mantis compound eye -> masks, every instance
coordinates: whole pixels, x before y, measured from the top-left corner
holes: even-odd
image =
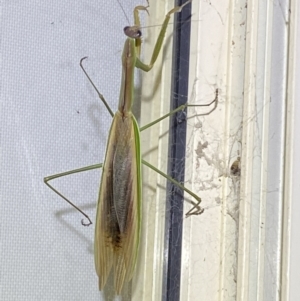
[[[137,26],[125,26],[123,30],[126,36],[127,36],[134,39],[140,38],[142,35],[140,28]]]

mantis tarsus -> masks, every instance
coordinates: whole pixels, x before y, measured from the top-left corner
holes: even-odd
[[[181,6],[177,6],[167,13],[154,48],[152,56],[149,64],[144,64],[140,59],[141,37],[139,15],[139,11],[143,10],[148,11],[146,6],[137,6],[134,10],[134,26],[124,28],[124,32],[127,37],[124,45],[122,57],[122,77],[118,110],[114,115],[106,101],[94,84],[84,68],[82,63],[87,57],[81,58],[80,65],[87,78],[95,89],[99,97],[113,118],[109,134],[104,164],[98,164],[58,174],[44,178],[44,182],[56,193],[86,217],[88,224],[82,220],[82,225],[89,225],[93,223],[87,214],[70,201],[52,186],[49,181],[66,175],[99,168],[103,168],[97,207],[94,249],[95,265],[99,280],[99,290],[103,289],[111,270],[114,269],[114,283],[116,294],[120,294],[124,283],[129,281],[132,277],[138,252],[141,223],[141,200],[142,196],[141,167],[142,163],[155,171],[191,195],[197,201],[187,215],[200,214],[204,211],[200,206],[201,198],[167,175],[163,173],[147,162],[141,159],[140,146],[140,132],[181,110],[189,106],[199,106],[186,104],[178,108],[145,126],[140,128],[131,110],[133,102],[134,82],[134,71],[135,67],[147,72],[151,70],[160,52],[168,23],[171,15],[181,11],[185,5],[191,2],[190,0]],[[208,106],[215,102],[214,110],[217,104],[217,92],[216,97]]]

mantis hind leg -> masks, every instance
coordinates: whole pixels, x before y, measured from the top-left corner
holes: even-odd
[[[51,180],[65,176],[77,173],[91,170],[99,168],[102,168],[103,164],[101,163],[102,164],[98,164],[92,165],[77,169],[68,171],[61,173],[45,177],[44,179],[44,183],[53,191],[77,210],[78,211],[88,220],[88,223],[84,222],[84,220],[81,221],[82,225],[87,226],[88,226],[92,224],[92,222],[88,215],[72,202],[62,194],[49,183]]]
[[[168,175],[162,172],[158,169],[146,161],[142,159],[142,163],[156,172],[167,179],[167,180],[171,182],[179,188],[183,190],[193,197],[197,202],[196,203],[192,201],[190,202],[194,205],[193,206],[186,214],[186,216],[197,215],[203,213],[204,209],[200,207],[201,200],[202,199],[185,187],[180,183]],[[187,107],[192,106],[192,107],[199,106],[203,106],[207,107],[215,103],[214,107],[208,112],[207,113],[196,115],[199,116],[207,115],[209,114],[216,109],[218,102],[218,89],[216,89],[215,96],[214,100],[207,104],[201,105],[193,105],[185,104],[179,107],[165,115],[150,123],[140,128],[140,132],[150,127],[166,118],[171,116],[176,113],[183,110]]]
[[[201,201],[202,201],[200,197],[199,197],[194,193],[190,190],[185,187],[180,183],[168,175],[164,173],[146,161],[142,159],[142,163],[156,172],[171,182],[179,188],[183,190],[193,197],[197,202],[198,203],[192,202],[191,202],[194,206],[193,208],[186,213],[186,216],[194,215],[198,215],[202,214],[204,210],[200,205]]]

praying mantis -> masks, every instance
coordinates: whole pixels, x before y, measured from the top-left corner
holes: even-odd
[[[139,11],[147,11],[147,6],[137,6],[134,10],[134,25],[125,27],[124,32],[127,38],[124,44],[122,56],[122,76],[118,109],[114,115],[106,101],[96,87],[84,68],[83,63],[86,57],[81,59],[80,65],[88,80],[94,88],[113,119],[109,133],[104,163],[97,164],[50,176],[44,178],[45,184],[87,218],[81,222],[85,227],[93,223],[88,215],[64,196],[49,183],[53,179],[80,172],[99,168],[103,168],[97,205],[94,246],[95,267],[99,280],[99,289],[103,291],[110,273],[113,269],[115,291],[117,295],[121,293],[124,283],[130,281],[134,273],[139,247],[141,224],[142,189],[141,166],[143,164],[152,169],[192,196],[196,201],[195,205],[186,215],[201,214],[204,210],[199,206],[201,198],[172,178],[162,172],[141,158],[140,137],[140,132],[189,106],[198,106],[189,104],[181,106],[143,127],[139,126],[131,110],[134,100],[134,69],[138,68],[146,72],[150,71],[155,63],[162,47],[165,34],[171,15],[176,13],[180,13],[184,6],[191,2],[191,0],[180,6],[175,7],[167,13],[155,45],[149,65],[144,63],[140,60],[141,44],[142,46],[139,15]],[[218,94],[216,91],[216,97],[208,106],[215,102],[215,108],[217,103]]]

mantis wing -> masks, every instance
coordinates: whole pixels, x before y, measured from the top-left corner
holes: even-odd
[[[123,116],[118,110],[114,117],[110,131],[108,145],[102,175],[97,210],[95,236],[95,263],[96,269],[99,279],[99,289],[102,290],[113,266],[114,274],[114,283],[117,294],[120,294],[124,281],[129,281],[132,277],[136,261],[138,248],[141,223],[141,161],[139,144],[139,131],[137,123],[131,112],[127,116]]]

